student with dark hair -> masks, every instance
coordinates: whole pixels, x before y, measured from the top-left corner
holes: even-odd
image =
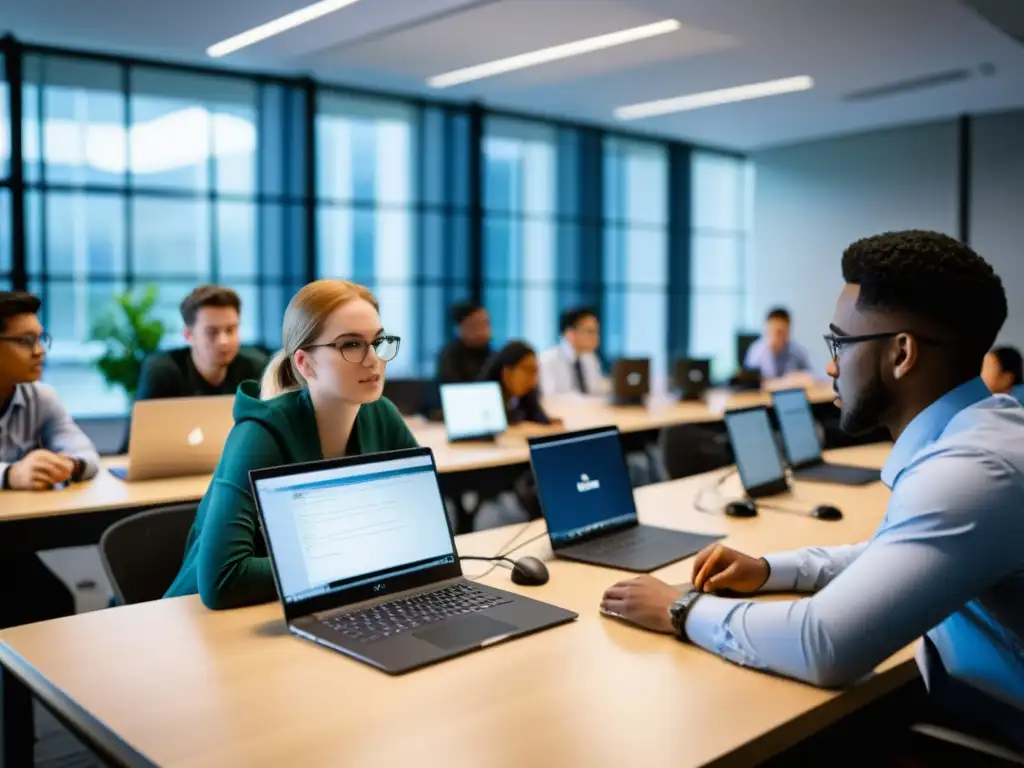
[[[523,341],[510,341],[489,359],[480,375],[480,380],[495,381],[500,384],[510,425],[526,422],[545,425],[559,423],[548,416],[541,405],[538,389],[538,365],[536,355],[532,347]]]
[[[600,344],[600,324],[596,313],[592,308],[580,307],[563,312],[560,321],[561,344],[544,351],[539,357],[540,389],[544,396],[556,396],[572,393],[586,395],[598,395],[610,392],[610,385],[603,373],[597,351]]]
[[[814,548],[755,557],[716,544],[697,556],[693,569],[693,585],[680,590],[648,576],[620,583],[606,591],[602,609],[648,628],[669,633],[734,662],[830,688],[853,684],[890,656],[923,635],[919,664],[930,695],[920,705],[933,706],[960,729],[1024,748],[1024,409],[1008,398],[993,397],[977,373],[1007,316],[1007,294],[991,266],[966,245],[939,233],[904,230],[853,242],[842,256],[844,282],[826,340],[831,360],[827,368],[841,403],[841,427],[854,435],[883,425],[895,441],[881,478],[892,491],[886,515],[870,541],[844,546]],[[714,593],[805,592],[812,596],[802,600],[759,603]]]
[[[748,348],[743,364],[744,369],[758,371],[764,380],[778,379],[791,374],[809,371],[811,367],[808,354],[803,348],[791,339],[791,316],[788,310],[782,307],[775,307],[767,313],[763,335]]]
[[[1016,394],[1024,383],[1024,361],[1020,352],[1015,348],[1007,346],[993,348],[984,358],[981,375],[985,383],[994,394]]]
[[[136,400],[219,395],[233,395],[243,381],[259,379],[266,362],[264,356],[254,351],[241,349],[239,331],[242,303],[237,293],[229,288],[213,285],[202,285],[193,290],[181,303],[180,309],[187,346],[167,352],[152,355],[143,363]]]
[[[439,356],[437,367],[437,378],[440,383],[463,383],[477,380],[484,365],[492,354],[491,343],[492,335],[489,314],[483,306],[474,302],[467,302],[454,306],[452,313],[453,324],[458,328],[458,336],[446,345]]]
[[[45,491],[90,478],[99,470],[99,457],[90,440],[73,421],[54,390],[40,381],[50,339],[37,318],[41,300],[31,294],[18,292],[0,292],[0,506],[5,493],[12,491]],[[0,628],[71,614],[74,610],[74,601],[70,592],[33,553],[21,555],[4,555],[0,563]]]

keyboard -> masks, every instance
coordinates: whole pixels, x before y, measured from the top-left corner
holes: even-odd
[[[655,529],[637,526],[630,528],[614,534],[587,542],[586,547],[587,554],[600,555],[622,552],[637,548],[646,546],[658,540],[662,531]]]
[[[352,640],[362,643],[373,643],[400,634],[417,630],[453,617],[483,611],[505,603],[512,602],[511,598],[489,593],[469,584],[457,584],[448,587],[399,599],[361,610],[325,619],[322,623]]]

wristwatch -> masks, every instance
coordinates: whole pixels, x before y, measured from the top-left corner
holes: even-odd
[[[684,642],[688,642],[689,638],[686,634],[685,626],[687,617],[690,610],[703,593],[690,586],[686,592],[671,604],[668,611],[674,631],[677,637]]]

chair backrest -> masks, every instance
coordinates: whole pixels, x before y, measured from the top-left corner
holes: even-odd
[[[170,586],[180,569],[183,560],[187,538],[196,516],[197,502],[163,507],[140,513],[114,524],[103,533],[99,547],[102,562],[119,604],[131,604],[160,599]]]

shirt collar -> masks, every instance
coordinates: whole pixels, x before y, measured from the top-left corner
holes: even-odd
[[[890,454],[881,472],[881,477],[886,486],[892,488],[902,470],[908,465],[916,454],[927,445],[939,438],[949,423],[959,412],[992,395],[980,377],[976,377],[948,392],[930,405],[913,419],[894,444]]]
[[[577,358],[577,354],[569,341],[563,338],[560,344],[561,349],[570,362],[575,362]]]
[[[15,408],[24,408],[26,404],[24,389],[23,385],[19,384],[15,386],[14,394],[6,410],[0,413],[0,419],[5,417],[14,412]]]

